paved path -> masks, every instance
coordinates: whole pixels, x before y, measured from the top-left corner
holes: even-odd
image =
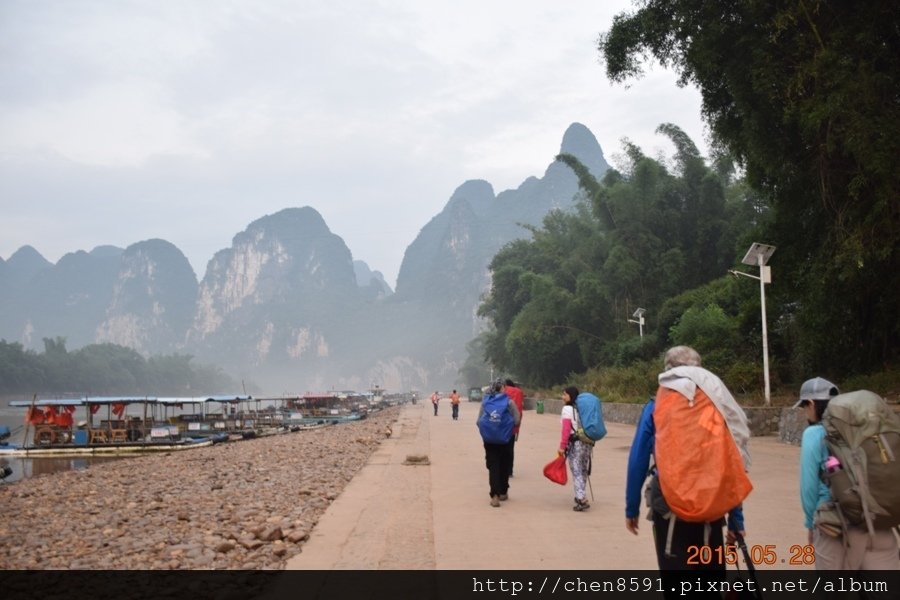
[[[474,422],[479,405],[463,401],[458,422],[450,418],[449,402],[441,402],[439,416],[433,416],[430,404],[405,405],[391,435],[320,519],[302,553],[290,559],[286,569],[486,569],[519,570],[542,569],[655,569],[650,523],[642,519],[640,536],[633,536],[624,528],[624,492],[625,468],[634,426],[607,423],[609,434],[595,447],[592,480],[594,498],[589,512],[572,512],[573,485],[559,486],[542,477],[542,466],[554,457],[559,433],[559,415],[526,411],[516,452],[515,475],[511,482],[510,499],[498,508],[490,507],[483,448]],[[807,543],[798,496],[799,449],[766,437],[751,439],[753,492],[745,504],[748,545],[770,546],[778,568],[788,568],[791,556],[800,552],[790,547]],[[406,464],[408,457],[427,456],[430,465]]]

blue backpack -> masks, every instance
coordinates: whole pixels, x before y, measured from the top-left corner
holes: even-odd
[[[506,444],[513,438],[514,419],[508,410],[509,398],[504,392],[485,397],[482,404],[483,412],[477,423],[482,438],[484,443],[497,444]]]
[[[594,394],[587,392],[580,392],[575,402],[575,407],[578,417],[579,427],[576,434],[581,441],[591,444],[601,439],[606,435],[607,431],[603,420],[601,400]]]

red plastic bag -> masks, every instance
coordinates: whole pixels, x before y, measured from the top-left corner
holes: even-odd
[[[562,455],[549,462],[543,469],[544,475],[550,480],[561,485],[565,485],[567,482],[567,472],[566,459],[564,455]]]

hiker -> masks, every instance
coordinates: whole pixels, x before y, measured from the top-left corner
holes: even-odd
[[[590,473],[590,465],[593,446],[579,439],[574,435],[579,426],[578,415],[574,408],[575,401],[579,394],[579,390],[572,385],[564,389],[562,396],[564,403],[561,413],[561,431],[558,452],[559,456],[566,455],[572,472],[575,496],[573,510],[579,512],[587,510],[590,506],[585,494],[586,481]]]
[[[482,400],[476,424],[482,437],[485,453],[485,460],[489,475],[490,503],[492,507],[499,507],[501,501],[508,500],[509,477],[513,434],[513,428],[520,423],[521,415],[516,406],[502,390],[502,383],[498,381],[492,384],[490,391]]]
[[[800,493],[808,542],[814,549],[816,570],[900,570],[897,541],[890,529],[873,529],[871,537],[865,522],[860,526],[849,524],[839,513],[827,480],[830,474],[843,467],[835,456],[830,456],[825,441],[826,431],[822,421],[831,400],[840,393],[837,387],[825,378],[818,377],[805,381],[801,386],[799,399],[793,407],[804,409],[809,426],[804,430],[801,443],[800,474]]]
[[[431,396],[431,401],[433,405],[434,415],[435,416],[437,416],[438,412],[438,405],[440,397],[439,396],[438,391],[435,391]]]
[[[524,395],[521,389],[510,379],[506,379],[504,383],[503,390],[515,404],[522,418],[524,415]],[[517,442],[521,423],[520,419],[520,423],[515,426],[513,430],[513,439],[511,443],[510,456],[510,470],[509,477],[513,477],[514,463],[514,455],[515,443]]]
[[[450,398],[452,410],[452,420],[458,420],[459,408],[460,398],[458,393],[456,389],[453,389]]]
[[[676,346],[665,352],[664,372],[659,375],[660,388],[643,409],[630,450],[627,469],[625,527],[634,535],[638,535],[641,488],[649,472],[652,476],[648,485],[646,497],[650,512],[658,564],[661,571],[708,570],[724,576],[726,561],[690,561],[690,549],[709,547],[713,556],[724,553],[724,542],[730,544],[745,533],[741,502],[751,487],[745,474],[750,460],[746,447],[750,432],[743,411],[717,376],[700,367],[701,360],[697,351],[685,346]],[[707,477],[702,486],[722,484],[705,494],[697,496],[695,477]],[[685,507],[704,507],[694,515],[688,515]],[[727,538],[723,539],[722,528],[726,523],[727,512]],[[655,462],[654,470],[649,470],[651,454]],[[703,421],[707,429],[698,426]],[[699,497],[687,499],[692,494]]]

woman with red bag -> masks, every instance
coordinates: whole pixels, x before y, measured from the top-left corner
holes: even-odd
[[[587,510],[590,506],[585,496],[586,479],[589,474],[592,446],[579,440],[574,434],[578,427],[578,417],[573,405],[580,392],[575,386],[565,387],[562,397],[565,404],[561,412],[561,430],[558,455],[568,457],[569,466],[572,471],[575,495],[575,503],[573,510],[579,512]]]

